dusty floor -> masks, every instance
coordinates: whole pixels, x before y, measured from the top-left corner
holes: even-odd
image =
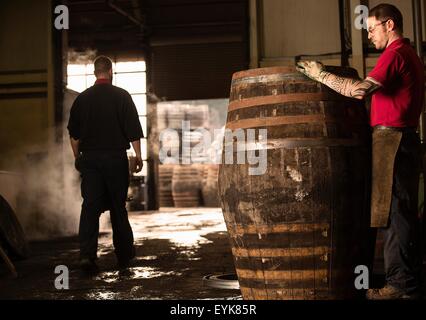
[[[241,299],[240,291],[215,289],[203,285],[203,277],[209,274],[235,273],[233,262],[222,214],[220,209],[187,209],[180,210],[170,209],[151,213],[130,213],[130,217],[135,239],[137,259],[128,272],[118,272],[115,267],[116,262],[110,232],[102,233],[99,241],[98,264],[102,273],[93,277],[83,276],[77,268],[78,254],[78,239],[74,237],[31,243],[31,258],[15,262],[19,275],[19,279],[11,279],[4,265],[0,265],[0,299],[206,299]],[[69,290],[56,290],[54,283],[57,276],[54,272],[57,265],[66,265],[69,269]]]

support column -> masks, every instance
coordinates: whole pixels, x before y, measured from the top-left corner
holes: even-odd
[[[250,0],[249,3],[250,27],[250,68],[254,69],[259,67],[261,58],[261,28],[260,30],[261,20],[260,15],[262,11],[261,8],[261,0]]]
[[[361,0],[350,0],[351,20],[352,49],[352,67],[358,71],[359,76],[363,79],[366,77],[366,69],[364,53],[363,46],[363,34],[364,30],[362,29],[358,30],[355,25],[355,19],[357,18],[357,14],[355,12],[355,8],[360,5],[364,5],[368,6],[368,2]]]

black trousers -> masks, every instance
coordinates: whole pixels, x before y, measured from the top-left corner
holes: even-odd
[[[76,162],[76,167],[80,172],[82,177],[81,186],[81,191],[83,199],[79,229],[80,253],[81,258],[96,259],[97,253],[99,230],[99,219],[101,214],[106,210],[110,210],[110,214],[113,233],[113,242],[116,255],[119,260],[125,260],[133,257],[134,253],[133,240],[133,233],[128,218],[126,207],[127,192],[129,185],[129,172],[127,156],[125,151],[113,152],[106,152],[92,151],[83,153]]]
[[[421,169],[421,147],[420,140],[417,133],[413,132],[404,132],[400,146],[395,159],[394,178],[390,216],[388,227],[384,229],[384,259],[386,278],[387,283],[404,291],[408,294],[420,289],[421,283],[422,253],[421,230],[421,224],[418,215],[418,195],[419,177]]]

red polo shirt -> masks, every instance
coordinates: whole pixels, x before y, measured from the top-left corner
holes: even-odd
[[[375,126],[379,125],[391,127],[417,127],[419,124],[419,120],[424,104],[424,89],[425,83],[424,68],[423,64],[413,48],[411,47],[409,39],[398,39],[392,43],[385,50],[379,59],[377,64],[368,76],[374,79],[382,85],[382,88],[375,92],[372,97],[371,118],[371,126]]]
[[[111,84],[111,80],[107,79],[98,79],[95,81],[95,85],[100,84]]]

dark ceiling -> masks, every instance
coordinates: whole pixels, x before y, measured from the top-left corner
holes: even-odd
[[[187,99],[225,97],[229,94],[229,83],[233,72],[246,69],[249,63],[249,23],[248,0],[118,0],[114,1],[90,0],[85,1],[67,0],[70,14],[70,28],[68,32],[68,48],[79,53],[90,49],[97,54],[104,54],[119,58],[136,56],[145,58],[148,66],[148,81],[158,95],[167,99]]]
[[[142,13],[141,1],[137,0],[128,1],[124,0],[111,1],[93,0],[84,1],[68,0],[68,4],[70,15],[70,27],[68,35],[69,39],[68,43],[69,47],[77,51],[84,51],[88,49],[95,49],[101,52],[127,51],[142,50],[145,44],[143,37],[145,25],[145,17]]]
[[[114,1],[96,0],[68,0],[70,15],[69,46],[78,51],[95,48],[101,51],[127,51],[144,50],[147,46],[154,45],[200,41],[207,42],[212,41],[214,42],[239,38],[240,42],[246,32],[247,20],[246,0],[135,0],[118,0]]]

